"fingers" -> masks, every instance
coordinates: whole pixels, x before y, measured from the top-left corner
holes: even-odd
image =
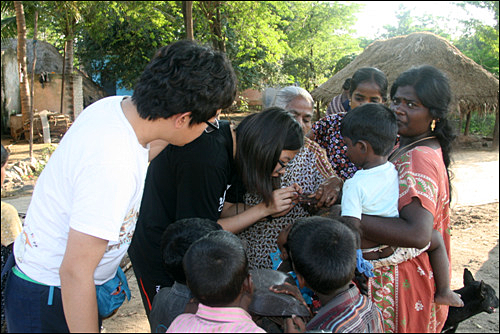
[[[290,317],[285,319],[285,324],[284,328],[286,333],[302,333],[306,331],[306,328],[305,323],[302,318],[295,316],[297,315],[292,315],[291,319]]]

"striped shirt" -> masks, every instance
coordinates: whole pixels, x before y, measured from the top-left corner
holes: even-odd
[[[384,327],[381,314],[377,307],[373,304],[369,298],[361,294],[356,286],[352,284],[349,289],[341,293],[320,309],[318,313],[306,326],[307,330],[330,330],[334,333],[380,333],[384,332]]]
[[[167,333],[251,333],[265,333],[265,331],[254,323],[250,315],[244,309],[237,307],[210,307],[199,303],[197,314],[181,314],[174,320],[168,329]]]

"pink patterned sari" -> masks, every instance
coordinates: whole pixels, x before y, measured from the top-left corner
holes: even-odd
[[[375,276],[369,280],[369,292],[373,302],[382,310],[386,332],[413,333],[440,332],[447,318],[448,306],[433,304],[435,289],[432,269],[430,265],[428,256],[425,251],[420,256],[394,266],[382,267],[374,270]],[[415,196],[419,199],[423,207],[434,215],[434,229],[442,234],[450,261],[450,226],[449,191],[447,174],[443,161],[441,149],[436,150],[423,146],[418,146],[402,155],[395,164],[399,174],[399,210],[410,203]]]

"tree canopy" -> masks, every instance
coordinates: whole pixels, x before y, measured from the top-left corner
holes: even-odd
[[[192,12],[194,39],[227,53],[237,73],[240,89],[296,84],[310,90],[320,85],[355,58],[373,40],[353,37],[353,28],[362,5],[350,2],[300,1],[193,1]],[[182,1],[23,1],[29,38],[33,33],[33,23],[30,17],[36,8],[39,13],[39,38],[56,46],[61,52],[68,37],[75,42],[74,64],[100,83],[113,82],[124,88],[132,89],[141,72],[158,48],[186,37]],[[455,40],[445,18],[428,15],[415,18],[407,8],[401,6],[395,26],[387,25],[377,38],[386,38],[418,31],[431,31],[449,40],[463,52],[485,68],[498,76],[498,1],[466,1],[458,3],[466,12],[472,6],[487,8],[496,19],[496,26],[490,26],[476,20],[464,21],[464,29]],[[12,26],[14,14],[12,1],[2,1],[2,38],[15,37],[15,30]]]

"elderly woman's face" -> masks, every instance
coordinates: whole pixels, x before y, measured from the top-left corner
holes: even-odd
[[[287,110],[294,110],[293,115],[298,122],[301,126],[304,134],[306,134],[311,130],[312,124],[311,122],[313,114],[313,108],[312,103],[301,96],[296,96],[287,106]]]
[[[401,87],[398,87],[392,99],[390,107],[396,113],[398,126],[398,133],[404,137],[414,137],[422,135],[430,131],[430,125],[433,118],[428,108],[424,106],[417,96],[415,90],[412,86],[405,86]]]

